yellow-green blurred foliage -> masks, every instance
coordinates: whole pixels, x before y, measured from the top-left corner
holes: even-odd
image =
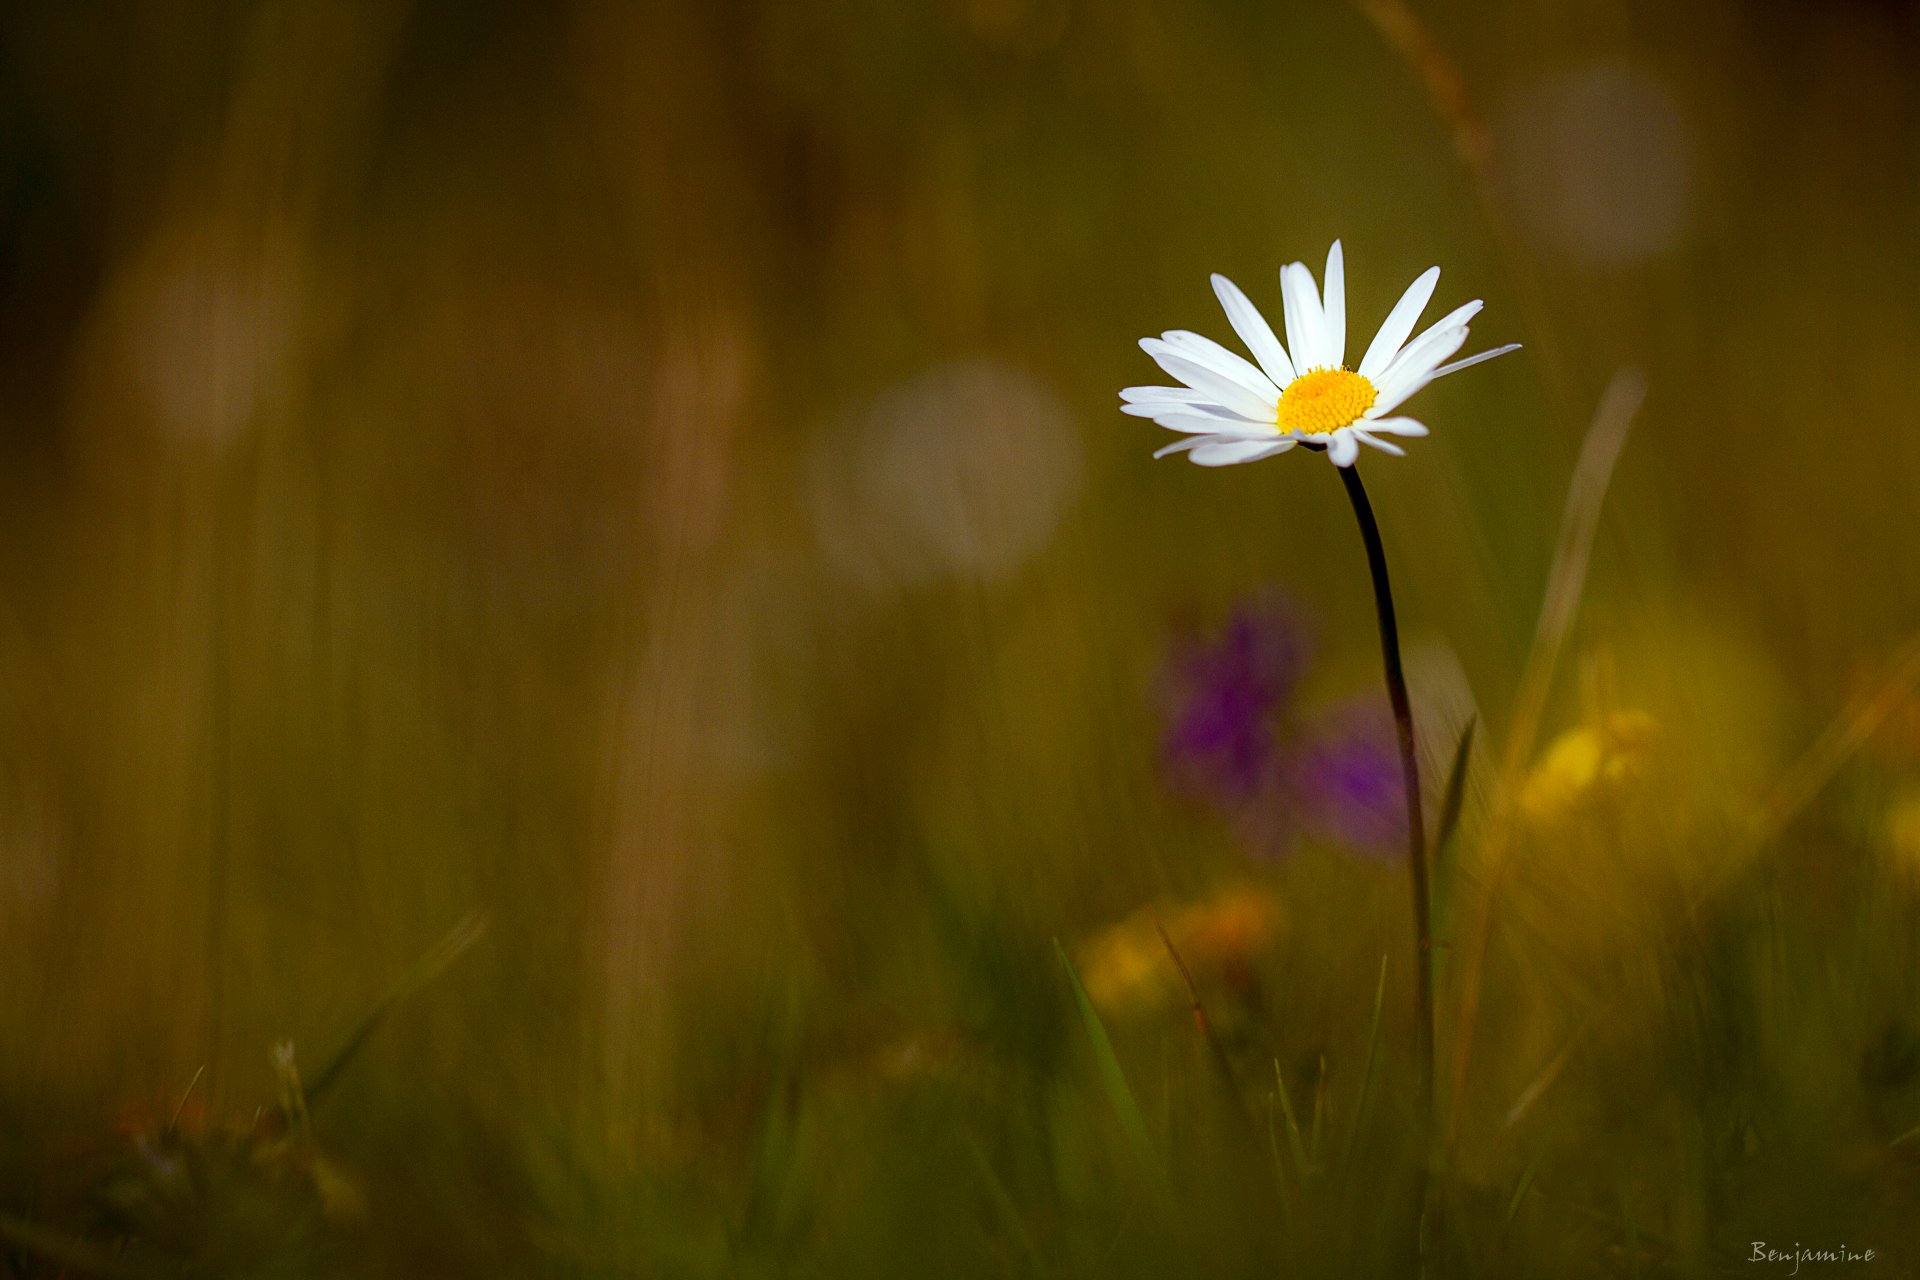
[[[1920,17],[1906,0],[1367,0],[724,0],[169,0],[0,4],[0,1270],[23,1275],[1041,1275],[1404,1274],[1400,1224],[1418,1128],[1406,867],[1279,803],[1230,813],[1173,783],[1164,746],[1168,655],[1266,591],[1296,603],[1314,653],[1273,731],[1304,735],[1381,695],[1366,569],[1338,483],[1309,455],[1216,472],[1148,458],[1161,433],[1114,410],[1118,387],[1160,380],[1134,340],[1171,327],[1228,335],[1206,282],[1221,270],[1277,315],[1277,267],[1345,240],[1354,339],[1432,262],[1445,268],[1435,306],[1487,299],[1473,342],[1526,350],[1423,392],[1411,457],[1366,461],[1408,635],[1433,821],[1458,733],[1477,724],[1460,832],[1439,863],[1441,1262],[1469,1275],[1701,1274],[1742,1263],[1751,1240],[1880,1249],[1879,1276],[1920,1270],[1920,722],[1900,653],[1919,625]],[[1514,746],[1515,710],[1576,456],[1604,387],[1624,367],[1648,386],[1605,503],[1574,626],[1530,741]],[[1109,1024],[1111,1063],[1072,1002],[1066,955]],[[1210,1045],[1153,920],[1157,911],[1209,1011]],[[469,918],[488,928],[430,965],[435,943]]]

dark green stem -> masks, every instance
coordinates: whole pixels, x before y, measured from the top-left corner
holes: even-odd
[[[1419,1113],[1421,1118],[1420,1199],[1424,1211],[1428,1153],[1433,1121],[1435,1045],[1430,894],[1413,717],[1402,665],[1396,617],[1383,545],[1372,509],[1355,464],[1338,469],[1356,517],[1367,554],[1377,611],[1385,679],[1397,731],[1407,809],[1409,867],[1413,898],[1420,1047],[1420,1086]]]

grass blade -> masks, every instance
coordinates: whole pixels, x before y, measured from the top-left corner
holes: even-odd
[[[1508,1204],[1502,1230],[1503,1238],[1512,1225],[1532,1188],[1540,1163],[1540,1156],[1537,1152],[1529,1162]]]
[[[1456,834],[1462,812],[1468,763],[1477,727],[1477,717],[1470,717],[1462,731],[1452,758],[1439,821],[1436,827],[1433,854],[1437,870],[1440,859]]]
[[[1623,1185],[1616,1191],[1622,1220],[1627,1263],[1627,1275],[1635,1277],[1641,1275],[1641,1256],[1640,1233],[1633,1205]]]
[[[1012,1194],[1001,1179],[978,1141],[970,1138],[967,1144],[983,1183],[996,1210],[1035,1274],[1045,1278],[1050,1272]]]
[[[1275,1121],[1278,1097],[1276,1093],[1269,1093],[1267,1101],[1267,1131],[1268,1143],[1283,1220],[1290,1231],[1294,1220],[1292,1198],[1283,1158],[1279,1146]]]
[[[1583,442],[1563,512],[1562,523],[1531,650],[1522,671],[1511,722],[1496,776],[1496,801],[1480,856],[1484,869],[1473,921],[1458,952],[1462,968],[1455,986],[1459,993],[1454,1018],[1453,1084],[1443,1127],[1449,1151],[1458,1138],[1473,1054],[1485,962],[1510,853],[1508,838],[1511,800],[1532,757],[1559,660],[1581,597],[1604,498],[1631,426],[1646,393],[1646,382],[1638,370],[1622,369],[1610,382]]]
[[[1287,1129],[1290,1150],[1293,1156],[1297,1175],[1304,1181],[1311,1171],[1311,1165],[1279,1061],[1275,1058],[1274,1065],[1278,1097]]]
[[[1377,982],[1367,1047],[1361,1076],[1360,1091],[1342,1157],[1343,1172],[1350,1174],[1359,1137],[1372,1103],[1374,1072],[1381,1030],[1388,957],[1383,955]]]
[[[0,1214],[0,1239],[16,1249],[66,1271],[74,1271],[103,1280],[155,1280],[166,1273],[156,1265],[141,1265],[119,1254],[113,1247],[74,1237],[7,1214]]]
[[[1324,1167],[1324,1150],[1323,1139],[1330,1089],[1326,1058],[1323,1053],[1319,1058],[1314,1094],[1314,1103],[1308,1149],[1315,1167]]]
[[[1453,860],[1450,856],[1463,810],[1468,769],[1477,728],[1477,717],[1470,717],[1461,733],[1452,758],[1431,854],[1432,906],[1431,935],[1437,942],[1446,936],[1450,922],[1453,896]],[[1444,949],[1435,959],[1436,969],[1447,953]]]
[[[1172,1194],[1165,1170],[1153,1147],[1143,1115],[1121,1067],[1103,1023],[1058,938],[1054,942],[1055,950],[1067,975],[1083,1025],[1093,1046],[1097,1065],[1105,1090],[1150,1187],[1165,1209],[1172,1210]]]
[[[303,1093],[309,1107],[336,1082],[342,1072],[394,1008],[433,981],[485,935],[490,925],[490,916],[485,911],[476,911],[464,917],[437,943],[415,961],[373,1005],[335,1053],[314,1076]]]

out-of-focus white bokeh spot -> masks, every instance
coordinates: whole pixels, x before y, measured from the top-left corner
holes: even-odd
[[[1495,126],[1520,215],[1531,233],[1585,265],[1608,267],[1630,265],[1672,249],[1684,236],[1689,219],[1694,173],[1692,131],[1683,108],[1669,84],[1646,67],[1612,62],[1584,67],[1529,84],[1511,97]]]
[[[845,427],[826,433],[812,460],[812,508],[817,536],[830,565],[852,580],[874,587],[907,586],[957,574],[992,579],[1015,570],[1048,541],[1080,485],[1082,465],[1079,441],[1064,403],[1037,378],[1011,365],[989,359],[942,364],[884,393]]]
[[[176,438],[223,444],[242,434],[277,381],[287,374],[299,339],[301,266],[289,238],[270,229],[243,234],[209,224],[160,238],[119,286],[113,336],[157,427]]]

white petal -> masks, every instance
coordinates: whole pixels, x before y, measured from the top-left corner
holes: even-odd
[[[1158,361],[1163,354],[1177,356],[1209,371],[1263,401],[1277,402],[1278,390],[1254,365],[1210,340],[1185,331],[1171,331],[1158,339],[1142,339],[1141,346]]]
[[[1434,323],[1429,329],[1444,329],[1469,323],[1484,307],[1484,300],[1474,299],[1463,304]]]
[[[1395,384],[1392,394],[1383,391],[1369,411],[1384,414],[1390,414],[1421,391],[1432,381],[1431,377],[1421,377],[1410,380],[1403,380]]]
[[[1366,420],[1365,430],[1371,434],[1397,436],[1407,438],[1418,438],[1427,436],[1430,430],[1422,423],[1409,417],[1398,416]]]
[[[1238,419],[1215,416],[1168,408],[1152,418],[1156,424],[1171,430],[1193,433],[1212,434],[1235,438],[1273,439],[1281,435],[1275,426],[1251,423]]]
[[[1276,441],[1211,441],[1197,445],[1189,451],[1189,459],[1200,466],[1227,466],[1254,461],[1286,451],[1294,447],[1294,441],[1289,438]]]
[[[1465,325],[1446,330],[1431,330],[1410,344],[1376,383],[1377,397],[1371,411],[1385,415],[1422,389],[1431,381],[1434,368],[1457,352],[1467,339],[1468,331]]]
[[[1233,328],[1271,380],[1278,386],[1283,387],[1294,379],[1296,373],[1289,357],[1264,317],[1240,289],[1224,276],[1215,273],[1211,278],[1214,290]]]
[[[1351,429],[1353,435],[1363,443],[1393,456],[1405,457],[1405,450],[1396,445],[1374,437],[1364,430],[1357,428]]]
[[[1135,404],[1166,403],[1197,403],[1206,399],[1202,394],[1185,387],[1137,386],[1122,389],[1119,394],[1124,402]]]
[[[1374,379],[1377,387],[1382,379],[1390,380],[1407,365],[1419,363],[1425,356],[1421,345],[1429,340],[1457,328],[1464,331],[1468,323],[1483,307],[1483,301],[1473,300],[1442,317],[1406,346],[1381,372],[1381,379]],[[1425,366],[1429,369],[1438,364],[1439,360],[1429,360]]]
[[[1429,380],[1434,380],[1519,349],[1522,344],[1514,343],[1504,345],[1443,366],[1434,370]]]
[[[1205,393],[1188,388],[1137,387],[1123,389],[1121,393],[1124,402],[1120,407],[1121,412],[1135,416],[1150,418],[1164,412],[1198,413],[1213,416],[1226,421],[1241,423],[1247,420],[1218,403]],[[1260,425],[1267,426],[1267,415],[1263,415]]]
[[[1343,364],[1346,334],[1346,315],[1343,254],[1341,242],[1336,240],[1330,248],[1326,264],[1324,281],[1323,328],[1326,362],[1329,366],[1338,367]]]
[[[1297,374],[1327,365],[1321,304],[1310,270],[1304,264],[1296,262],[1282,268],[1281,275],[1285,325],[1288,337],[1288,345]]]
[[[1381,326],[1362,359],[1357,372],[1371,380],[1389,365],[1414,328],[1420,314],[1431,298],[1440,275],[1437,265],[1422,273],[1407,289]]]
[[[1163,333],[1162,338],[1201,362],[1230,376],[1262,396],[1268,396],[1277,401],[1281,390],[1260,368],[1236,353],[1209,338],[1194,332],[1176,330]]]
[[[1186,439],[1175,441],[1156,450],[1152,456],[1157,459],[1177,453],[1189,450],[1210,440],[1209,436],[1193,436]]]
[[[1195,389],[1211,396],[1215,402],[1245,417],[1257,418],[1263,415],[1271,418],[1277,408],[1277,401],[1268,402],[1256,392],[1243,386],[1231,377],[1202,365],[1187,355],[1156,339],[1142,339],[1141,345],[1167,373]]]
[[[1165,403],[1122,404],[1120,411],[1131,416],[1154,419],[1170,414],[1174,415],[1202,417],[1220,426],[1244,424],[1247,420],[1236,415],[1220,406],[1208,402],[1195,404]]]
[[[1327,453],[1330,460],[1336,465],[1344,467],[1352,465],[1358,456],[1358,444],[1350,429],[1343,428],[1333,433],[1327,447]]]

